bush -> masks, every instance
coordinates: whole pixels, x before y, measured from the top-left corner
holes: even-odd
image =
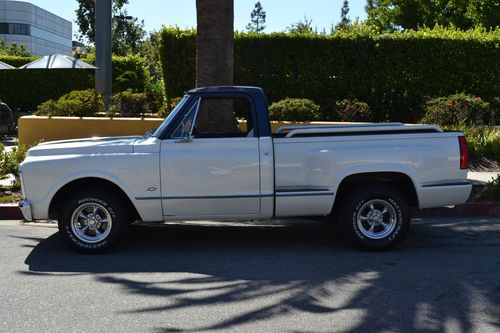
[[[117,112],[123,116],[137,116],[146,113],[155,113],[158,111],[159,107],[158,103],[152,100],[151,96],[145,93],[135,93],[129,90],[117,94],[113,96],[113,105],[115,108],[115,112]]]
[[[488,197],[496,201],[500,201],[500,175],[499,175],[495,178],[494,178],[488,183],[487,188]]]
[[[12,56],[0,55],[0,61],[1,61],[17,68],[36,60],[40,58],[37,56],[26,57],[18,56]]]
[[[489,103],[486,102],[479,97],[462,93],[445,97],[441,97],[430,100],[424,104],[424,110],[425,114],[421,121],[421,122],[426,123],[438,124],[442,126],[467,125],[481,125],[488,124],[491,120],[491,116]]]
[[[344,99],[344,100],[336,102],[337,111],[340,121],[347,122],[369,122],[373,121],[373,116],[371,112],[367,103],[361,102],[357,100],[352,100]]]
[[[0,71],[0,98],[14,110],[19,108],[21,112],[28,112],[37,110],[37,106],[46,101],[52,99],[56,100],[65,94],[75,90],[93,89],[94,85],[94,70],[72,69],[19,69],[17,70],[4,70]]]
[[[183,98],[184,97],[178,97],[170,99],[169,103],[165,103],[160,109],[160,110],[157,115],[160,118],[166,118],[170,113],[180,102]]]
[[[125,91],[131,89],[135,92],[143,92],[148,81],[148,75],[142,58],[137,55],[132,55],[128,56],[113,56],[112,61],[113,89],[113,91],[118,92]],[[81,58],[81,60],[94,65],[96,60],[94,54],[89,54]]]
[[[452,127],[443,127],[448,130],[457,130],[463,132],[467,140],[470,155],[472,159],[484,157],[490,159],[500,162],[500,128],[496,127],[476,126],[468,127],[470,126],[456,126]]]
[[[320,106],[316,104],[311,100],[306,99],[286,98],[278,102],[272,104],[269,108],[270,118],[271,120],[294,121],[312,121],[317,120],[321,117],[320,110]]]
[[[416,122],[421,118],[421,104],[424,99],[450,95],[460,91],[465,91],[488,100],[500,92],[500,67],[495,59],[500,59],[500,29],[486,32],[480,29],[462,31],[437,27],[433,29],[410,30],[381,34],[368,30],[339,31],[332,35],[293,35],[284,33],[262,34],[251,34],[239,33],[235,34],[234,67],[234,83],[263,87],[270,102],[276,102],[286,97],[309,98],[324,107],[333,106],[335,101],[355,98],[368,103],[376,121],[386,120]],[[167,97],[179,96],[195,85],[196,43],[196,34],[194,30],[187,31],[176,28],[164,28],[161,32],[161,45],[160,50]]]
[[[36,114],[40,116],[67,116],[86,117],[95,116],[97,112],[102,112],[104,105],[102,97],[95,92],[95,90],[89,89],[88,90],[78,91],[73,91],[64,95],[56,101],[54,100],[49,100],[39,105]]]
[[[25,158],[27,151],[31,146],[20,144],[16,147],[14,147],[10,152],[6,152],[3,145],[0,146],[0,179],[4,179],[8,177],[6,176],[12,175],[14,176],[14,180],[12,184],[12,190],[20,190],[20,182],[19,165]]]

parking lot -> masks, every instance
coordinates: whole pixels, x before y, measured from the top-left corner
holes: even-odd
[[[229,224],[207,223],[132,227],[127,242],[109,254],[98,256],[78,255],[67,248],[58,234],[55,224],[24,224],[18,221],[0,221],[0,294],[2,302],[0,309],[1,331],[118,331],[173,332],[177,331],[308,332],[389,332],[423,331],[428,332],[500,331],[500,218],[415,220],[408,236],[402,244],[390,252],[364,252],[352,248],[327,225],[306,220],[285,220],[270,224]]]

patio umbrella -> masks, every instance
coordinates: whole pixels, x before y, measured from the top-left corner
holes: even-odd
[[[5,69],[13,69],[16,68],[10,65],[0,61],[0,70]]]
[[[96,67],[70,56],[58,54],[45,56],[39,59],[20,67],[20,69],[96,69]]]

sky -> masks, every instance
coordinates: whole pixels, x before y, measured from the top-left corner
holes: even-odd
[[[312,19],[312,26],[317,28],[319,33],[325,29],[328,33],[332,25],[338,23],[340,19],[340,10],[344,0],[259,0],[267,14],[265,32],[272,32],[283,31],[293,23],[305,18]],[[144,21],[146,31],[158,30],[163,26],[176,25],[182,28],[196,27],[196,19],[195,0],[129,0],[129,4],[125,7],[130,15],[135,16]],[[74,22],[76,17],[75,12],[78,6],[76,0],[22,0],[31,3],[73,22],[73,31],[76,32],[78,28]],[[250,20],[250,14],[257,0],[234,0],[235,12],[235,30],[243,31]],[[349,0],[350,9],[349,16],[353,21],[357,16],[361,20],[367,17],[364,8],[367,0]]]

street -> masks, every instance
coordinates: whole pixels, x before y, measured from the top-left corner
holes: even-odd
[[[59,236],[55,224],[33,223],[24,224],[18,221],[0,221],[0,332],[48,331],[55,332],[169,332],[186,331],[269,332],[470,332],[500,332],[500,218],[440,219],[414,220],[408,236],[396,249],[388,252],[364,252],[353,248],[325,224],[303,220],[285,220],[269,223],[218,224],[213,222],[174,224],[159,226],[133,226],[123,244],[107,255],[93,256],[79,255],[70,250]]]

